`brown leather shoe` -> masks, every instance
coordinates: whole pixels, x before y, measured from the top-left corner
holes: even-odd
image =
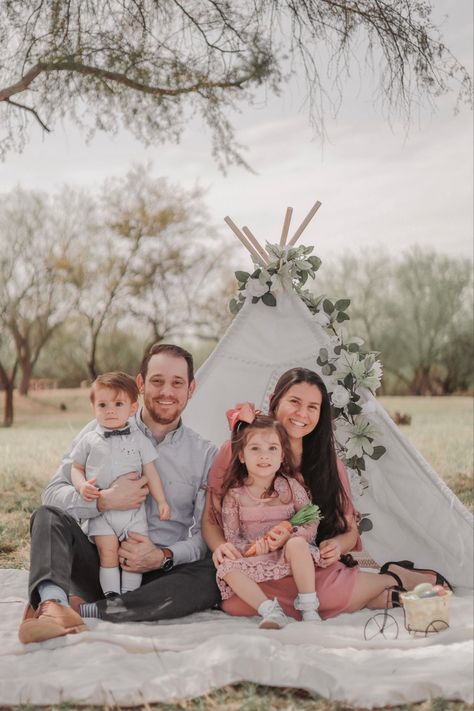
[[[35,612],[30,604],[27,605],[18,634],[20,642],[25,644],[35,642],[39,642],[69,634],[79,633],[88,630],[83,620],[72,608],[63,606],[55,601],[48,600],[41,603]]]

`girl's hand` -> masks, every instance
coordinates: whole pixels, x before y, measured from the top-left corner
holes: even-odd
[[[223,563],[224,559],[228,558],[232,560],[235,560],[242,557],[241,553],[238,550],[232,543],[228,542],[224,542],[217,547],[214,551],[212,558],[213,562],[216,567],[222,563]]]
[[[159,511],[160,520],[169,520],[171,515],[171,511],[170,507],[166,501],[164,501],[160,503],[158,507]]]
[[[256,555],[263,555],[269,553],[270,551],[269,541],[265,538],[264,537],[256,539],[255,543],[256,547]]]
[[[342,552],[339,543],[334,539],[326,539],[319,544],[320,556],[320,560],[319,565],[324,568],[328,567],[334,563],[340,560],[341,554]]]
[[[267,535],[269,549],[270,553],[281,548],[282,548],[291,536],[291,532],[285,527],[278,527],[276,526],[271,529]]]

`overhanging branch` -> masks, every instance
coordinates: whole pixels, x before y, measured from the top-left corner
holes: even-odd
[[[52,131],[48,127],[42,120],[35,109],[33,108],[7,98],[5,102],[26,111],[32,113],[43,129],[47,132]]]

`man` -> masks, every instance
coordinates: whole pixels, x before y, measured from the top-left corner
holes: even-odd
[[[168,619],[182,616],[214,606],[219,602],[214,566],[208,557],[200,531],[207,475],[216,452],[215,446],[181,423],[181,415],[195,388],[192,355],[175,345],[155,344],[144,356],[137,382],[145,404],[135,416],[137,425],[154,444],[157,454],[156,464],[172,511],[170,521],[161,521],[154,501],[148,494],[146,477],[138,479],[134,472],[119,478],[94,501],[85,502],[71,484],[70,472],[72,463],[68,452],[43,494],[43,505],[33,515],[31,521],[31,559],[29,585],[30,602],[19,630],[19,639],[24,643],[43,640],[86,629],[81,616],[69,606],[68,593],[80,596],[91,604],[81,604],[78,609],[83,615],[94,616],[113,622]],[[79,525],[105,511],[137,508],[146,499],[148,536],[131,532],[119,549],[119,558],[122,569],[143,574],[142,586],[115,599],[104,599],[99,581],[99,560],[96,548]],[[94,420],[83,429],[71,446],[71,451],[78,440],[97,425]]]

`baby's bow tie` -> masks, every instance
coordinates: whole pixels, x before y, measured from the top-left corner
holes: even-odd
[[[131,433],[130,427],[129,427],[122,429],[108,430],[104,431],[104,437],[107,438],[114,436],[125,435],[127,435]]]

